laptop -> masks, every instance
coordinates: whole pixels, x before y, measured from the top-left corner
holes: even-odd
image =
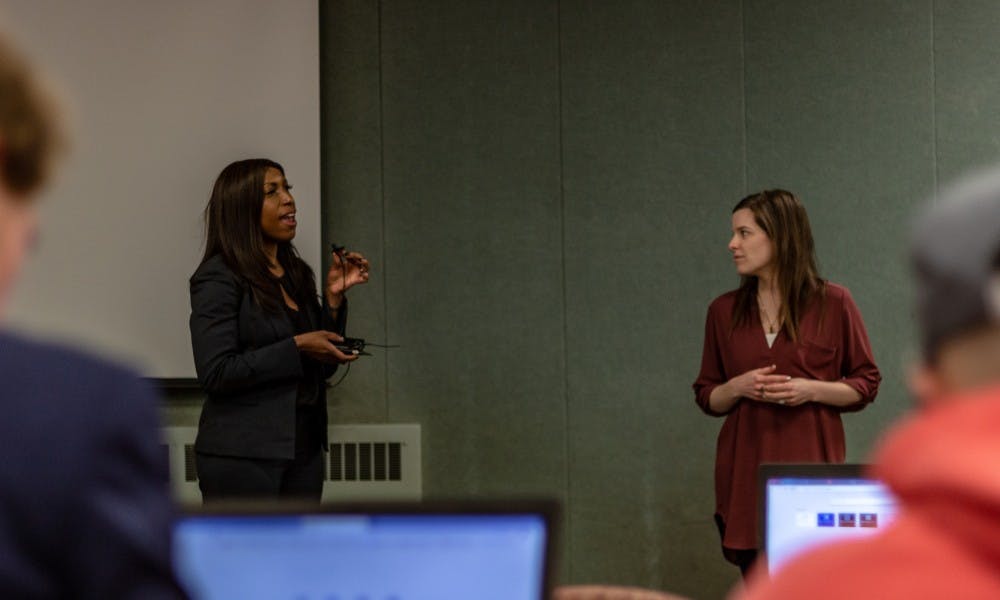
[[[759,487],[760,533],[769,572],[773,573],[791,559],[806,551],[835,541],[863,537],[878,533],[891,523],[897,512],[898,503],[885,485],[867,475],[866,465],[854,464],[764,464],[759,467]]]
[[[462,502],[351,506],[323,505],[297,506],[226,505],[186,509],[177,520],[173,531],[175,571],[193,600],[470,600],[544,600],[549,593],[556,503],[539,502],[492,504]]]

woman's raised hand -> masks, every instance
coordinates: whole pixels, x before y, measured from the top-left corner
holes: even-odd
[[[325,291],[328,303],[332,307],[339,306],[346,291],[355,285],[366,283],[369,279],[370,271],[370,263],[362,254],[355,252],[345,252],[341,250],[333,253],[330,267],[327,274]]]

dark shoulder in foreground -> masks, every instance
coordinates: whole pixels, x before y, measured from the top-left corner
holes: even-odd
[[[81,377],[97,378],[102,377],[138,379],[139,375],[127,368],[110,361],[65,345],[34,340],[17,333],[6,331],[0,331],[0,372],[5,383],[22,378],[26,374],[37,373],[43,376],[49,385],[56,386],[70,378],[78,381]]]
[[[139,419],[146,421],[155,409],[156,393],[135,371],[110,361],[67,346],[32,340],[15,333],[3,331],[0,335],[0,399],[11,415],[19,415],[20,422],[36,422],[56,427],[75,422],[113,424]],[[94,414],[104,415],[104,419],[94,420]]]

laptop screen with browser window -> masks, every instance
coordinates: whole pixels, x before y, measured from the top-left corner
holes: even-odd
[[[761,533],[769,572],[773,573],[789,560],[808,550],[835,541],[872,535],[883,529],[894,519],[898,503],[883,483],[868,476],[864,465],[852,464],[769,464],[759,467],[759,505],[761,509]]]
[[[467,506],[433,507],[419,506],[354,510],[327,507],[285,512],[272,509],[250,510],[243,508],[187,512],[174,527],[175,566],[183,584],[195,600],[261,599],[316,600],[469,600],[542,600],[547,592],[547,571],[549,566],[551,513],[547,508],[491,510]]]

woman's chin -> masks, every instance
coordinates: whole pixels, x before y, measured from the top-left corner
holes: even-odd
[[[284,243],[288,243],[294,240],[295,236],[295,232],[293,228],[293,230],[284,232],[277,234],[265,235],[265,239],[278,244]]]

